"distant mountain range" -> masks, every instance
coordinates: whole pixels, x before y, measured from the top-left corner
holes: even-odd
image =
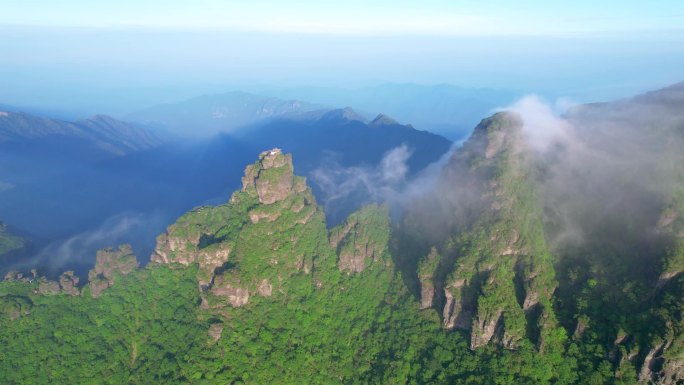
[[[429,85],[388,83],[380,85],[357,88],[293,87],[269,87],[248,89],[253,92],[288,99],[304,100],[325,105],[339,107],[351,106],[369,116],[374,116],[383,113],[393,117],[403,123],[410,123],[419,129],[436,133],[453,140],[465,139],[482,117],[491,114],[494,109],[507,106],[521,96],[520,92],[496,89],[459,87],[447,84]]]
[[[229,132],[239,127],[251,124],[264,119],[273,118],[289,114],[310,111],[323,108],[322,106],[295,100],[286,100],[240,92],[229,92],[223,94],[202,96],[171,104],[164,104],[152,107],[127,115],[125,119],[147,125],[163,127],[178,135],[197,137],[204,137],[222,132]]]
[[[355,89],[311,87],[274,88],[246,87],[251,93],[236,91],[220,94],[206,95],[174,103],[158,105],[126,115],[124,119],[147,125],[164,127],[177,134],[193,136],[204,136],[221,132],[227,132],[262,120],[320,110],[329,110],[350,107],[367,119],[382,113],[393,117],[404,124],[411,123],[417,128],[439,134],[453,140],[464,139],[481,118],[491,113],[494,109],[508,106],[521,94],[513,91],[476,88],[466,88],[449,85],[386,84]]]
[[[684,81],[659,90],[648,92],[643,94],[609,103],[593,103],[580,105],[568,111],[568,117],[575,120],[581,120],[585,122],[596,121],[613,121],[618,120],[628,123],[631,127],[638,123],[652,126],[656,123],[665,125],[669,127],[680,127],[684,121],[684,109],[682,109],[682,100],[684,100]]]
[[[270,145],[284,148],[297,155],[297,160],[298,172],[306,173],[330,152],[338,154],[337,160],[344,166],[356,164],[377,164],[387,151],[405,144],[414,150],[408,162],[412,174],[418,171],[437,159],[449,149],[451,141],[430,132],[417,130],[413,126],[401,124],[389,116],[381,114],[369,121],[363,116],[350,108],[325,111],[318,111],[290,115],[265,121],[237,130],[234,136],[259,148],[265,148]]]
[[[114,155],[124,155],[137,151],[152,148],[160,145],[166,141],[163,135],[104,115],[97,115],[87,119],[71,122],[41,117],[19,112],[0,111],[0,146],[4,147],[32,141],[47,141],[56,140],[79,141],[84,146],[92,150]]]

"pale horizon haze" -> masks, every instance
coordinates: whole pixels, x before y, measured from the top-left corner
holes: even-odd
[[[499,89],[557,97],[567,97],[584,102],[622,97],[684,80],[684,4],[676,1],[643,2],[637,1],[572,2],[572,7],[541,1],[502,2],[448,1],[350,1],[343,3],[327,1],[154,1],[4,1],[0,6],[0,104],[122,114],[157,103],[174,101],[198,95],[240,89],[313,86],[351,88],[390,83],[447,84],[464,87]]]

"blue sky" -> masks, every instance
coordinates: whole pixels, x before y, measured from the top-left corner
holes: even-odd
[[[242,1],[218,0],[169,1],[157,0],[120,0],[116,1],[88,0],[3,0],[0,24],[42,26],[133,27],[183,29],[217,29],[246,31],[375,35],[377,34],[419,34],[459,36],[526,35],[562,35],[582,33],[610,33],[630,31],[665,31],[682,28],[684,24],[684,8],[681,1],[669,0],[654,1],[614,0],[595,1],[577,0],[571,2],[561,1],[521,0],[517,1],[429,0],[416,1],[396,0],[363,1],[359,0],[336,1],[322,0],[295,1],[269,0]]]
[[[162,1],[0,0],[0,103],[72,109],[89,105],[88,111],[119,111],[206,93],[268,85],[354,87],[391,82],[430,84],[448,83],[461,86],[511,89],[590,101],[620,97],[684,80],[684,2],[680,1],[442,1],[338,1],[236,1],[222,0]]]

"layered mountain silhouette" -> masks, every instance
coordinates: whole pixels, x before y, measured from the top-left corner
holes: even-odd
[[[320,109],[322,106],[295,100],[284,100],[272,97],[261,96],[237,91],[222,94],[202,96],[176,103],[155,106],[127,115],[125,119],[151,126],[161,126],[176,134],[184,136],[204,137],[223,132],[229,132],[235,129],[264,119],[281,117],[281,116]]]
[[[459,87],[447,84],[427,85],[404,83],[391,83],[381,85],[356,88],[296,87],[268,88],[263,89],[262,93],[287,99],[300,99],[335,107],[352,106],[370,117],[382,113],[389,115],[403,123],[410,123],[419,129],[436,133],[455,141],[466,139],[474,127],[482,117],[490,114],[492,110],[508,105],[522,95],[518,92],[496,89]]]
[[[7,151],[23,146],[22,151],[38,145],[48,147],[51,141],[55,141],[54,147],[63,144],[77,146],[81,146],[83,155],[73,153],[73,157],[84,157],[91,156],[98,152],[102,153],[101,157],[108,155],[123,155],[138,151],[152,148],[162,144],[167,140],[160,133],[152,131],[102,115],[98,115],[87,119],[71,122],[35,116],[20,112],[14,112],[0,111],[0,144]],[[86,156],[85,151],[91,152]]]

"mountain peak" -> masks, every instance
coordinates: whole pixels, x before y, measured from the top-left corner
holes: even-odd
[[[158,105],[131,114],[126,117],[130,121],[161,126],[176,134],[187,136],[207,136],[222,132],[227,132],[254,124],[264,119],[270,119],[293,115],[319,110],[323,106],[294,99],[284,99],[239,91],[232,91],[226,93],[201,96],[175,103]]]
[[[379,114],[374,118],[370,124],[373,125],[377,126],[390,125],[399,125],[399,123],[394,119],[386,115],[381,113],[382,114]]]
[[[102,114],[97,114],[81,120],[78,122],[97,122],[114,123],[118,123],[122,122],[108,115]]]
[[[258,196],[259,202],[268,205],[285,199],[294,193],[302,191],[302,187],[295,180],[291,154],[283,154],[279,148],[274,148],[270,150],[262,152],[259,156],[259,160],[245,169],[245,174],[242,180],[243,188],[241,189],[249,194]]]
[[[334,120],[355,121],[366,122],[366,118],[352,109],[351,107],[346,107],[342,109],[335,109],[328,112],[324,114],[321,118],[321,120]]]
[[[500,111],[489,117],[482,120],[476,127],[474,131],[479,132],[491,133],[496,132],[513,130],[519,128],[522,124],[522,117],[515,112],[509,111]]]

